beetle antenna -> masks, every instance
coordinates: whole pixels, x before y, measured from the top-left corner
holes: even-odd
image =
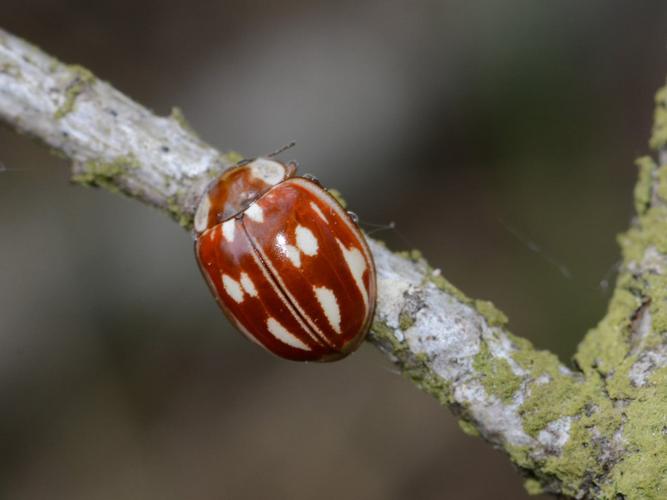
[[[272,158],[293,147],[296,145],[296,141],[292,141],[287,144],[284,145],[278,149],[271,153],[267,155],[267,157]]]

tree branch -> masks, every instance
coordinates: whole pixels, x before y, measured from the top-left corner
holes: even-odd
[[[650,497],[667,495],[667,314],[667,167],[657,167],[650,158],[640,159],[640,177],[635,192],[637,215],[629,231],[621,237],[624,261],[607,316],[584,339],[576,356],[577,370],[567,368],[548,352],[535,350],[530,343],[507,332],[505,316],[489,302],[469,299],[417,254],[394,254],[377,241],[369,240],[377,266],[379,295],[377,313],[369,341],[379,347],[407,376],[459,416],[464,432],[479,435],[505,452],[527,477],[526,487],[532,492],[545,491],[579,498]],[[188,229],[198,200],[210,179],[238,160],[231,154],[223,155],[199,139],[176,110],[169,118],[156,116],[83,68],[65,65],[29,44],[0,29],[0,118],[17,130],[32,135],[72,162],[72,179],[76,182],[120,192],[166,212]],[[667,91],[660,92],[652,146],[660,149],[667,140]]]

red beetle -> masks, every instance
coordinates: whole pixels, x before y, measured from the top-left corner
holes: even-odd
[[[370,328],[376,301],[376,276],[372,256],[365,240],[355,221],[331,195],[314,180],[296,176],[296,166],[265,158],[258,158],[227,170],[211,186],[201,200],[195,216],[196,255],[201,271],[218,303],[233,324],[251,340],[284,359],[308,361],[330,361],[342,358],[357,348]]]

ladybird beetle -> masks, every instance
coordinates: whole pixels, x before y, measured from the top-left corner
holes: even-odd
[[[376,301],[376,276],[373,259],[364,237],[352,216],[314,179],[297,176],[295,163],[286,164],[269,158],[256,158],[229,169],[213,182],[201,200],[195,215],[194,228],[196,237],[195,252],[200,269],[216,300],[229,319],[246,337],[280,357],[303,361],[333,361],[344,357],[357,348],[370,328]]]

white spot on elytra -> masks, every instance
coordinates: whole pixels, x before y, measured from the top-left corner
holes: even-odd
[[[253,297],[257,297],[258,293],[256,288],[253,282],[247,274],[244,271],[241,275],[240,282],[242,286],[245,291],[249,295]]]
[[[325,335],[304,309],[300,306],[298,300],[291,293],[267,254],[262,249],[260,244],[256,248],[259,255],[251,254],[262,272],[266,276],[267,280],[276,291],[286,307],[290,311],[301,327],[317,344],[333,347],[332,343]],[[278,242],[286,242],[283,234],[278,234]],[[272,274],[278,285],[273,285],[269,272]]]
[[[236,224],[234,219],[226,220],[222,225],[222,231],[224,238],[229,242],[234,242],[235,230]]]
[[[368,299],[366,290],[363,283],[363,275],[367,268],[366,262],[361,252],[355,247],[348,249],[338,240],[337,240],[339,247],[340,247],[347,265],[362,295],[365,305],[368,306]]]
[[[264,158],[257,158],[248,165],[250,169],[251,176],[257,178],[270,185],[276,185],[284,179],[285,175],[285,167],[281,164],[275,161]]]
[[[328,321],[331,326],[337,333],[341,334],[341,328],[340,324],[341,320],[340,309],[335,295],[333,291],[325,287],[314,287],[314,290],[319,303],[323,310]]]
[[[292,245],[288,244],[285,235],[281,233],[277,235],[276,239],[278,246],[283,254],[283,255],[287,257],[295,267],[301,267],[301,262],[300,253],[299,249]]]
[[[311,207],[324,222],[328,223],[328,221],[325,216],[321,210],[317,205],[317,204],[311,201],[310,204]]]
[[[211,204],[209,196],[205,195],[200,202],[195,214],[194,223],[195,231],[200,233],[206,230],[208,224],[208,220]]]
[[[313,256],[317,254],[318,250],[318,241],[310,229],[300,225],[296,226],[296,239],[297,247],[305,254],[309,256]]]
[[[300,267],[301,265],[300,253],[298,249],[291,245],[285,245],[285,254],[295,267]]]
[[[297,311],[305,317],[304,311],[298,307],[294,298],[287,292],[287,297],[283,296],[284,284],[279,278],[277,280],[280,287],[273,283],[268,271],[275,273],[276,271],[271,264],[266,255],[262,251],[259,247],[259,255],[251,252],[251,256],[265,278],[264,283],[269,285],[273,290],[286,308],[297,322],[302,330],[306,332],[315,342],[321,345],[326,345],[326,342],[318,336],[319,330],[313,328],[317,333],[310,332],[307,326],[297,313]],[[293,299],[294,303],[289,302]],[[268,269],[263,266],[267,265]]]
[[[222,279],[224,288],[227,293],[235,302],[240,303],[244,300],[244,293],[239,282],[227,275],[223,273]]]
[[[269,317],[267,321],[267,327],[270,333],[276,338],[287,345],[304,350],[310,350],[310,348],[297,337],[289,331],[273,317]]]
[[[263,211],[261,207],[257,203],[253,203],[246,209],[245,213],[250,219],[258,223],[262,223],[264,220]]]

